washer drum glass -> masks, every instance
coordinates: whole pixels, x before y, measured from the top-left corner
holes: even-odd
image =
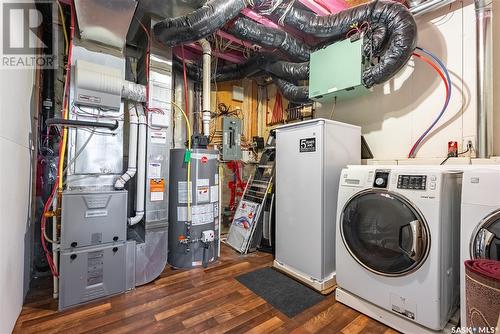
[[[340,228],[343,241],[350,254],[366,269],[380,275],[389,276],[400,276],[405,275],[417,269],[425,261],[430,247],[429,232],[427,224],[421,213],[404,197],[387,191],[373,190],[368,190],[355,195],[344,208],[340,221]]]
[[[471,242],[471,258],[476,259],[483,259],[500,260],[500,211],[496,211],[491,214],[481,221],[476,230],[474,231]]]

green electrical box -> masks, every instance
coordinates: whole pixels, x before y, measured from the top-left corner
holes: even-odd
[[[347,39],[330,45],[311,54],[310,63],[309,94],[309,99],[320,102],[330,102],[338,99],[355,97],[367,93],[369,90],[365,88],[362,82],[362,75],[364,70],[369,63],[363,54],[363,37],[356,40]]]

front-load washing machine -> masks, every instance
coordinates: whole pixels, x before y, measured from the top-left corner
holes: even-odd
[[[405,333],[424,333],[443,329],[458,306],[459,294],[459,250],[461,173],[434,166],[352,166],[342,171],[341,176],[338,202],[336,255],[337,267],[337,300]]]
[[[461,298],[461,325],[465,327],[466,321],[465,274],[464,261],[471,259],[487,259],[500,260],[500,167],[488,166],[484,166],[465,170],[463,180],[461,219],[461,262],[460,266]]]

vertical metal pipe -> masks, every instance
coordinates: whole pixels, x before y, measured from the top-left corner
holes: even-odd
[[[186,139],[186,128],[184,119],[181,111],[177,110],[177,108],[174,108],[174,125],[175,123],[174,132],[174,148],[184,148]],[[189,113],[190,118],[192,114],[191,110],[187,110],[186,106],[186,102],[184,96],[184,90],[183,79],[181,75],[174,75],[174,90],[175,102],[182,107],[185,111]],[[189,106],[192,106],[192,103],[189,103]]]
[[[476,38],[477,60],[477,140],[476,149],[478,158],[490,158],[493,152],[493,98],[492,91],[493,87],[492,44],[492,2],[489,0],[475,0],[476,18]]]

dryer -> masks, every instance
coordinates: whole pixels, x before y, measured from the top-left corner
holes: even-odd
[[[461,220],[461,251],[460,272],[461,294],[461,321],[463,327],[466,323],[465,273],[464,262],[470,259],[487,259],[500,260],[500,166],[484,166],[465,170],[463,181]]]
[[[338,288],[336,294],[337,300],[405,333],[420,333],[443,329],[458,305],[459,295],[459,240],[460,198],[462,173],[451,171],[435,166],[352,166],[343,170],[341,176],[338,202],[336,255]]]

